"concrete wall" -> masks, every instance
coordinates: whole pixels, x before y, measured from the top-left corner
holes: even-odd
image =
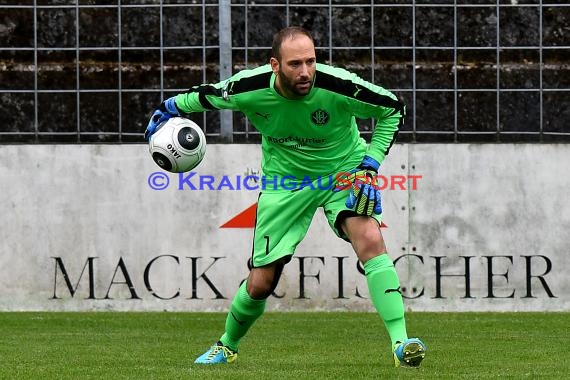
[[[251,251],[251,214],[233,221],[245,228],[220,228],[256,202],[258,192],[245,190],[244,177],[259,170],[260,151],[258,145],[209,145],[206,157],[194,176],[183,182],[176,174],[168,174],[169,186],[163,190],[152,190],[148,178],[160,169],[152,162],[145,145],[0,145],[0,310],[174,310],[187,311],[226,310],[241,280],[248,275],[247,261]],[[570,310],[569,250],[570,206],[568,201],[570,149],[567,145],[396,145],[381,170],[386,177],[421,175],[415,191],[409,179],[405,188],[383,191],[385,217],[383,231],[400,276],[408,310],[450,311],[487,310]],[[268,304],[268,310],[371,310],[365,279],[349,244],[333,236],[320,210]],[[199,189],[201,176],[214,175],[216,187],[224,174],[239,190],[190,190],[189,182]],[[155,178],[153,184],[165,183],[165,178]]]

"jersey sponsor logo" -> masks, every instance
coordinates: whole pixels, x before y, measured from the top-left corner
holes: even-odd
[[[266,136],[266,138],[269,143],[278,144],[288,149],[297,150],[307,146],[318,146],[326,143],[326,139],[322,138],[314,138],[294,136],[282,137],[278,137]]]
[[[273,143],[279,144],[296,143],[303,145],[313,145],[324,144],[326,140],[324,138],[302,137],[298,136],[276,137],[270,136],[266,136],[268,142]]]
[[[329,114],[326,110],[318,109],[312,113],[311,116],[311,120],[314,124],[318,126],[322,126],[328,123],[329,119]]]

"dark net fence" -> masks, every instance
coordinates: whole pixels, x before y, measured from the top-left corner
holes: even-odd
[[[301,25],[314,34],[318,60],[355,71],[364,78],[391,90],[407,104],[408,114],[398,140],[405,142],[570,142],[570,8],[568,1],[510,0],[337,0],[239,1],[71,0],[0,0],[0,143],[142,143],[142,133],[152,110],[163,99],[197,84],[218,81],[242,68],[254,67],[268,62],[272,35],[281,28],[290,25]],[[204,129],[210,142],[258,143],[261,137],[244,116],[238,113],[225,117],[217,111],[191,116]],[[358,123],[365,137],[370,135],[375,121],[363,120]]]

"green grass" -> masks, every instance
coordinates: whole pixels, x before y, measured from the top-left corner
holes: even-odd
[[[409,335],[421,337],[428,346],[428,354],[420,370],[393,368],[388,338],[378,317],[371,313],[267,313],[259,320],[242,343],[237,364],[220,366],[196,366],[192,361],[219,337],[225,318],[224,314],[200,313],[101,313],[0,313],[0,379],[185,379],[189,378],[210,379],[439,379],[539,378],[561,379],[570,377],[570,359],[566,358],[566,344],[570,335],[570,313],[407,313]]]

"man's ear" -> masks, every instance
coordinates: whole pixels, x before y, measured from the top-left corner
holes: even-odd
[[[273,73],[276,74],[279,72],[279,62],[275,57],[271,57],[270,59],[270,63]]]

